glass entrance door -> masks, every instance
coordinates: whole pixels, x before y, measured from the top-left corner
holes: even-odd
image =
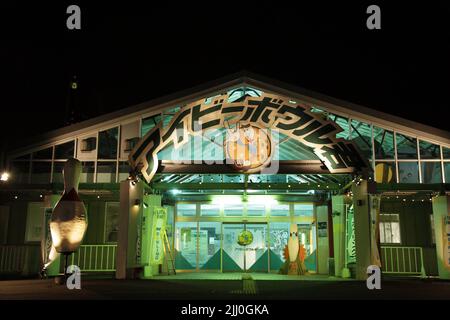
[[[222,269],[224,272],[231,271],[268,272],[267,228],[267,223],[223,223],[223,237],[222,260]]]

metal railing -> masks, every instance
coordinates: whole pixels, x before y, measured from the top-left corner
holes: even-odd
[[[423,251],[422,247],[414,247],[386,246],[382,246],[381,249],[382,269],[384,273],[390,274],[407,275],[420,275],[425,277],[426,275],[424,264]]]
[[[94,245],[81,245],[75,253],[71,255],[70,260],[70,264],[76,265],[80,268],[82,272],[111,272],[116,270],[116,252],[117,244],[96,244]]]
[[[0,273],[27,273],[31,272],[39,267],[39,246],[35,245],[0,245]]]

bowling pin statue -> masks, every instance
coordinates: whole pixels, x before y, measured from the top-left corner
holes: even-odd
[[[290,225],[290,229],[288,243],[289,265],[289,269],[288,274],[298,274],[297,269],[298,271],[298,266],[297,259],[299,251],[299,247],[298,228],[296,223],[291,223]]]
[[[77,250],[82,241],[87,228],[87,218],[86,209],[78,194],[78,187],[81,171],[81,164],[79,160],[72,158],[65,163],[63,171],[64,181],[64,191],[62,196],[56,205],[51,216],[50,228],[53,245],[57,252],[66,255],[66,264],[68,255]]]

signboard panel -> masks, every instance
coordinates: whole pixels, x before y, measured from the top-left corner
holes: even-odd
[[[162,207],[155,207],[153,212],[152,235],[152,243],[150,259],[150,264],[155,265],[162,264],[164,257],[164,241],[163,236],[166,231],[167,209]]]

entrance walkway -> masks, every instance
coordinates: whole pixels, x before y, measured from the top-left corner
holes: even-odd
[[[315,274],[299,276],[283,275],[279,274],[263,273],[214,273],[187,272],[183,273],[179,273],[175,275],[160,275],[150,278],[153,280],[236,280],[251,279],[257,281],[272,281],[274,280],[291,281],[352,281],[355,279],[346,279],[334,277],[326,275],[319,275]]]

